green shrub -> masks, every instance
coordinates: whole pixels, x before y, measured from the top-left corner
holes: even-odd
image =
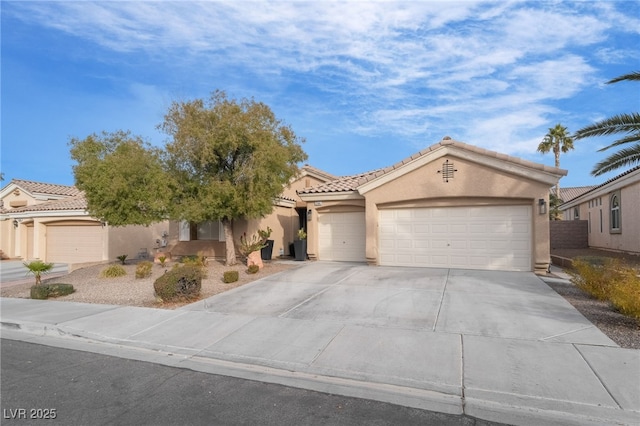
[[[223,282],[226,283],[230,283],[235,282],[239,280],[239,275],[238,271],[225,271],[223,275]]]
[[[136,278],[146,278],[152,275],[152,267],[153,266],[152,262],[148,261],[142,261],[136,266],[136,270],[135,274]]]
[[[57,297],[67,295],[73,293],[75,290],[71,284],[56,284],[40,285],[32,286],[30,290],[30,295],[32,299],[36,299],[43,300],[49,297]]]
[[[623,268],[620,272],[619,281],[617,281],[610,291],[610,299],[612,304],[617,310],[623,314],[634,318],[640,320],[640,279],[637,275],[637,272],[631,268]]]
[[[122,265],[125,265],[126,260],[128,256],[129,255],[124,254],[116,257],[118,258],[116,259],[119,259]]]
[[[127,275],[126,274],[126,270],[119,265],[110,265],[110,266],[101,271],[101,277],[106,278],[113,278],[123,276]]]
[[[75,290],[71,284],[55,283],[57,284],[48,284],[47,286],[49,290],[49,297],[55,297],[64,296],[73,293]]]
[[[196,266],[205,267],[207,264],[207,256],[206,256],[201,252],[200,252],[196,255],[190,255],[184,256],[181,258],[181,262],[185,265],[192,265]]]
[[[168,271],[154,282],[154,288],[156,295],[164,301],[172,301],[197,298],[200,292],[202,280],[204,275],[201,267],[190,265],[185,265],[174,268]]]
[[[43,300],[48,298],[49,292],[48,287],[45,285],[36,285],[31,287],[30,291],[30,295],[31,299],[34,299]]]
[[[250,274],[254,274],[258,272],[259,272],[259,266],[255,264],[251,264],[253,265],[248,266],[247,272]]]

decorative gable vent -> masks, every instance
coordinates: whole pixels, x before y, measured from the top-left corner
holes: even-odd
[[[454,177],[454,172],[457,172],[457,169],[454,168],[454,164],[447,159],[442,165],[442,169],[437,172],[438,174],[442,174],[443,180],[444,182],[448,183],[449,179],[453,179]]]

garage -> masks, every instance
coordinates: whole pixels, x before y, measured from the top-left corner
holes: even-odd
[[[439,207],[435,208],[414,208],[379,210],[379,261],[381,265],[495,270],[528,271],[532,270],[532,206],[512,206]]]
[[[365,243],[366,239],[365,224],[365,217],[364,212],[337,212],[333,213],[320,213],[318,216],[318,258],[322,260],[345,261],[355,261],[360,262],[365,261]]]
[[[103,228],[99,225],[61,225],[48,225],[46,239],[46,260],[49,262],[76,263],[93,262],[103,260]]]

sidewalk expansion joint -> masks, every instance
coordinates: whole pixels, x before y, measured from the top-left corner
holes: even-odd
[[[571,344],[576,350],[587,365],[591,370],[611,398],[620,409],[624,410],[620,403],[618,401],[613,394],[604,381],[597,372],[596,370],[587,359],[576,344]]]

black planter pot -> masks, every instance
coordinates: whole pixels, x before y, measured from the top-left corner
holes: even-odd
[[[274,244],[274,240],[267,240],[266,242],[267,246],[261,249],[261,259],[264,260],[271,260],[272,258]]]
[[[302,240],[298,240],[294,241],[294,250],[295,260],[298,261],[302,261],[306,260],[307,252],[307,241],[308,240],[304,239]]]

